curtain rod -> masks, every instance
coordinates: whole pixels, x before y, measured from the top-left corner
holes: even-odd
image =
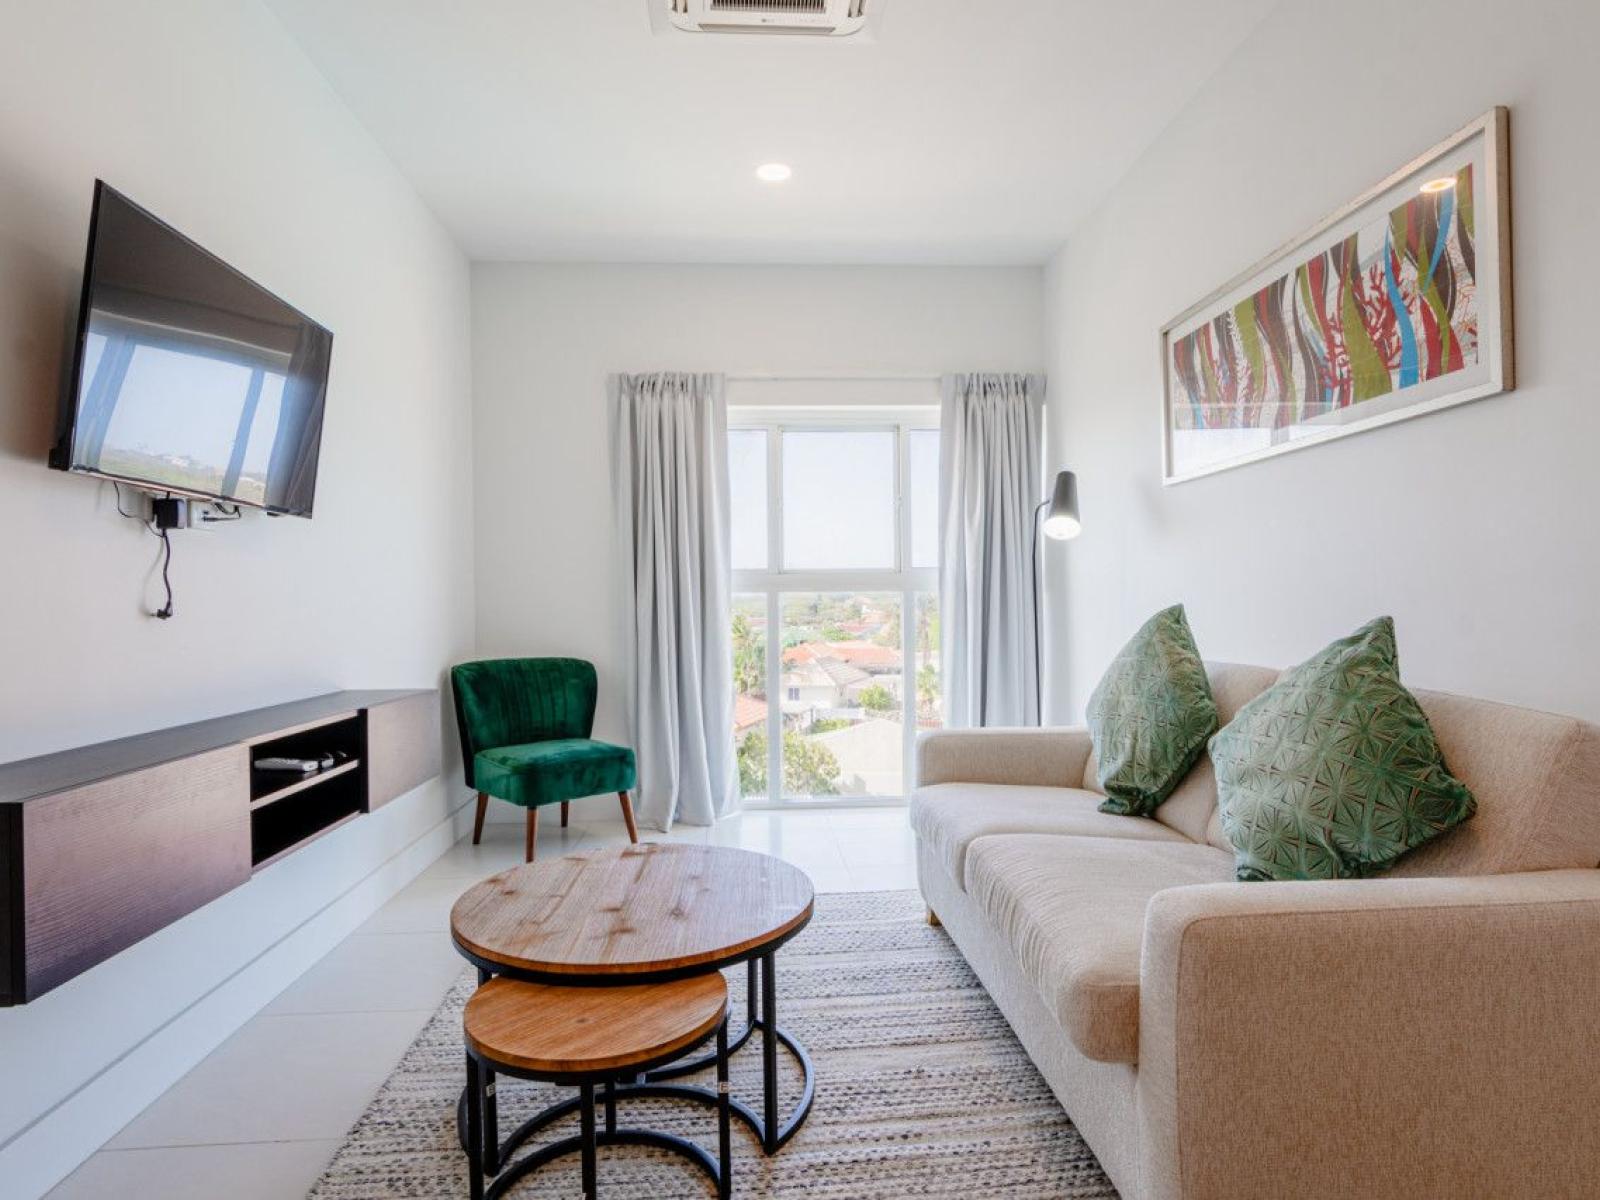
[[[936,382],[942,378],[940,374],[918,373],[885,373],[869,374],[823,373],[790,374],[780,373],[729,373],[724,377],[731,382]]]

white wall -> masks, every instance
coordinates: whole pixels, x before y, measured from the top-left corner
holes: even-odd
[[[470,460],[469,271],[463,257],[268,12],[253,0],[6,3],[0,65],[0,480],[6,526],[0,572],[0,761],[342,687],[437,686],[446,663],[470,653],[473,631]],[[155,539],[115,513],[110,486],[45,469],[68,336],[74,317],[93,181],[99,174],[336,332],[315,520],[248,518],[218,531],[175,534],[176,618],[153,621]],[[15,1196],[43,1186],[158,1091],[448,843],[451,790],[439,781],[353,824],[209,908],[32,1004],[0,1013],[0,1191]]]
[[[1115,648],[1158,606],[1183,601],[1206,657],[1287,666],[1380,612],[1396,617],[1404,673],[1409,682],[1600,718],[1594,594],[1600,589],[1600,539],[1594,534],[1600,407],[1588,282],[1600,272],[1600,241],[1591,235],[1600,168],[1591,152],[1600,85],[1593,63],[1600,10],[1585,0],[1512,4],[1496,0],[1352,0],[1339,6],[1284,0],[1143,157],[1048,269],[1055,457],[1079,469],[1084,535],[1054,552],[1050,622],[1056,637],[1051,716],[1073,721]],[[1518,390],[1167,489],[1160,487],[1158,327],[1217,285],[1496,103],[1510,105]]]
[[[718,370],[730,373],[931,373],[962,370],[1033,370],[1044,360],[1041,271],[1031,268],[597,266],[476,264],[473,270],[476,513],[478,538],[477,620],[479,649],[484,654],[567,654],[595,660],[601,680],[597,736],[622,737],[622,661],[618,652],[605,379],[611,371]]]

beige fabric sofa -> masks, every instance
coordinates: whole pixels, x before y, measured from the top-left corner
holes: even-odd
[[[946,731],[922,737],[911,813],[922,895],[993,997],[1123,1196],[1153,1200],[1271,1197],[1600,1197],[1600,728],[1569,718],[1424,691],[1418,694],[1453,771],[1476,792],[1477,816],[1372,881],[1238,883],[1218,817],[1212,768],[1204,758],[1153,819],[1101,815],[1089,735],[1076,729]],[[1268,669],[1222,665],[1209,668],[1223,723],[1277,676]]]

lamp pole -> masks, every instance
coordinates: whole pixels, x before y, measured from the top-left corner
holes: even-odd
[[[1040,610],[1042,606],[1042,591],[1039,570],[1039,546],[1043,539],[1039,524],[1039,516],[1050,503],[1046,500],[1040,502],[1034,509],[1030,528],[1032,543],[1032,561],[1033,611],[1036,708],[1035,719],[1038,726],[1043,726],[1042,697],[1042,663]]]
[[[1049,513],[1043,524],[1042,534],[1058,541],[1074,538],[1081,532],[1075,472],[1062,469],[1057,474],[1050,498],[1039,503],[1034,510],[1031,524],[1034,645],[1036,705],[1036,723],[1043,726],[1042,697],[1042,661],[1040,609],[1042,605],[1042,590],[1039,569],[1039,545],[1040,541],[1039,516],[1048,506]]]

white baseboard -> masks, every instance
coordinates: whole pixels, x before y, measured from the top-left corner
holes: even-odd
[[[453,809],[447,815],[224,978],[133,1045],[0,1146],[0,1189],[8,1200],[36,1200],[51,1189],[437,859],[455,844],[460,813]]]

